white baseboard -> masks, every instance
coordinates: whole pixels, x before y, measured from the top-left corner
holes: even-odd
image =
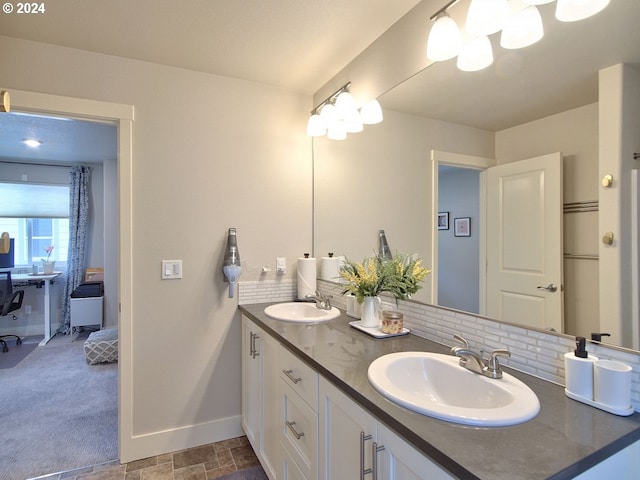
[[[119,460],[122,464],[154,456],[160,455],[198,446],[242,436],[244,432],[241,425],[242,415],[238,415],[205,423],[156,432],[124,438],[124,435],[120,435],[119,448]]]

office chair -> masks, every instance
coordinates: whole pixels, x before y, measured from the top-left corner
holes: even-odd
[[[14,291],[10,271],[0,272],[0,307],[1,309],[0,316],[6,316],[12,312],[21,308],[25,291],[23,290],[18,290]],[[8,352],[8,347],[5,338],[16,337],[16,345],[22,344],[22,339],[16,335],[0,335],[0,343],[2,346],[3,353]],[[17,320],[16,316],[12,314],[13,321]]]

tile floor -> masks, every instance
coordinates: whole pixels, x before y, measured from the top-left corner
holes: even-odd
[[[213,480],[234,472],[245,470],[260,464],[246,437],[244,436],[189,449],[136,461],[121,465],[117,462],[113,462],[86,468],[43,476],[33,480],[209,480]]]

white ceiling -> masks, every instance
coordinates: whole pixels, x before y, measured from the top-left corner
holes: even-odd
[[[228,76],[285,88],[310,95],[314,93],[394,23],[417,4],[419,0],[55,0],[44,2],[47,11],[42,14],[0,14],[0,34],[8,36]]]
[[[18,38],[146,61],[258,82],[310,95],[314,93],[394,23],[421,0],[120,0],[55,0],[44,3],[46,12],[38,14],[0,14],[0,34]],[[67,122],[55,119],[0,115],[0,158],[71,163],[75,161],[99,162],[113,155],[109,139],[113,132],[101,124],[79,121]],[[40,149],[29,149],[22,144],[22,139],[36,136],[44,142]]]
[[[640,0],[614,0],[603,11],[592,17],[578,22],[564,23],[554,19],[555,3],[538,6],[543,18],[545,36],[538,43],[520,50],[504,50],[499,45],[499,33],[492,36],[494,63],[487,69],[477,72],[464,72],[457,70],[454,59],[434,64],[384,95],[380,100],[384,109],[391,109],[468,126],[497,131],[598,101],[598,70],[620,63],[628,63],[640,68]],[[461,2],[450,9],[452,16],[459,7],[466,13],[465,3]]]
[[[315,92],[395,22],[417,4],[418,0],[103,0],[58,0],[45,3],[46,13],[28,15],[0,14],[0,34],[8,36],[164,64],[259,82],[311,95]],[[506,51],[497,46],[499,35],[493,35],[495,61],[493,66],[481,72],[465,73],[456,70],[454,60],[435,64],[382,97],[382,107],[495,131],[597,101],[597,70],[619,62],[640,63],[640,0],[614,0],[605,10],[594,17],[580,22],[560,23],[553,18],[555,3],[540,6],[545,26],[545,38],[535,45],[518,51]],[[99,162],[114,156],[110,135],[115,135],[113,128],[87,122],[21,118],[13,115],[0,115],[0,158],[28,159],[56,162]],[[27,149],[20,141],[39,129],[44,145],[39,151]],[[450,8],[464,12],[468,2],[463,1]],[[425,38],[429,22],[425,18]]]

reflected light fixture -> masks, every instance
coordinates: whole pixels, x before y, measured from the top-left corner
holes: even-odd
[[[432,61],[444,61],[458,56],[457,65],[461,71],[476,71],[487,67],[493,63],[492,46],[488,36],[501,31],[500,46],[506,49],[517,49],[529,46],[539,41],[544,35],[544,27],[538,5],[549,4],[556,0],[470,0],[466,18],[466,24],[463,30],[459,29],[455,21],[449,17],[448,10],[460,0],[450,0],[431,16],[430,20],[435,21],[429,33],[427,44],[427,58]],[[568,22],[582,20],[598,13],[609,4],[611,0],[557,0],[555,16],[559,21]]]
[[[327,135],[328,139],[341,140],[346,139],[348,133],[357,133],[363,131],[364,124],[374,124],[382,121],[382,110],[377,100],[369,101],[358,110],[354,99],[348,90],[351,82],[348,82],[313,109],[307,124],[307,135],[314,137]]]
[[[558,20],[565,22],[570,22],[582,20],[598,13],[602,10],[609,4],[609,0],[557,0],[556,10],[555,15]]]
[[[461,50],[457,60],[457,66],[460,70],[469,72],[482,70],[493,63],[493,53],[491,43],[487,36],[473,36],[468,34],[463,37]]]
[[[371,125],[376,124],[382,122],[383,118],[383,114],[382,109],[377,99],[373,99],[366,103],[361,107],[361,111],[362,119],[364,124]]]
[[[470,34],[476,36],[490,35],[501,30],[508,14],[508,5],[507,0],[472,0],[467,13],[466,26],[466,31]]]
[[[509,14],[505,22],[501,35],[500,46],[506,49],[517,49],[529,46],[540,40],[544,35],[544,30],[541,16],[536,6],[527,4],[522,0],[509,0]]]
[[[427,58],[433,61],[444,61],[453,58],[458,55],[461,44],[461,33],[459,28],[455,21],[447,14],[446,10],[441,10],[431,17],[431,20],[437,18],[430,31],[427,42]]]

